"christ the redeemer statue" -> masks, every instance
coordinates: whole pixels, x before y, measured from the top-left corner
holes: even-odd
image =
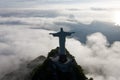
[[[65,55],[66,54],[65,51],[65,46],[66,36],[71,36],[71,34],[75,33],[73,32],[65,32],[64,33],[63,28],[61,28],[60,32],[56,33],[49,33],[51,34],[55,37],[59,37],[59,47],[60,45],[59,51],[59,55]]]

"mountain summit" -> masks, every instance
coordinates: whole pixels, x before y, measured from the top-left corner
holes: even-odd
[[[63,61],[59,59],[58,53],[59,51],[59,47],[55,48],[57,49],[52,49],[48,54],[47,58],[43,56],[40,56],[33,60],[29,62],[24,63],[24,65],[21,65],[19,69],[16,70],[5,75],[1,80],[94,80],[91,78],[92,79],[88,79],[85,75],[83,70],[81,66],[77,64],[74,58],[74,56],[72,56],[65,48],[66,52],[66,58],[65,62],[63,59]]]
[[[83,70],[80,65],[77,64],[73,56],[66,50],[66,59],[65,63],[64,60],[59,59],[59,56],[57,55],[59,50],[58,46],[57,48],[50,51],[47,58],[42,65],[38,65],[32,72],[32,80],[88,80],[88,79],[83,72]],[[61,57],[63,58],[62,55]]]

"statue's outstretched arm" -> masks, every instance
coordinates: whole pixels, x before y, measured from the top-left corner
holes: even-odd
[[[51,35],[55,36],[59,36],[59,33],[48,33]]]
[[[70,36],[72,34],[76,32],[66,32],[66,35]]]

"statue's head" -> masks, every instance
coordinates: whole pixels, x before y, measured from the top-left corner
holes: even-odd
[[[61,32],[63,32],[63,28],[59,28],[61,29]]]

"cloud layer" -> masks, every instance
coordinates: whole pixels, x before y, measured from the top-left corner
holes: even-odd
[[[75,38],[85,43],[86,39],[86,36],[93,33],[98,32],[100,32],[104,34],[107,38],[110,43],[113,43],[115,41],[119,41],[120,39],[120,37],[118,37],[120,33],[120,28],[119,26],[115,26],[114,23],[101,21],[102,18],[103,19],[105,20],[104,16],[101,16],[103,14],[98,14],[99,11],[94,13],[91,11],[92,12],[87,12],[85,10],[71,9],[67,9],[62,11],[64,12],[59,12],[61,11],[54,9],[56,10],[40,10],[28,9],[22,10],[12,9],[14,10],[8,9],[6,10],[0,9],[0,25],[4,25],[4,26],[8,25],[15,26],[15,25],[20,26],[28,27],[32,29],[43,29],[57,31],[60,27],[64,27],[66,30],[70,31],[74,31],[78,34],[75,34]],[[94,14],[94,16],[89,16],[90,14]],[[88,22],[89,20],[89,24],[84,24],[87,23]],[[77,13],[81,13],[80,15]],[[93,19],[91,18],[95,18],[95,20]],[[81,22],[85,22],[85,23],[81,23]],[[84,13],[86,12],[86,14]],[[99,18],[101,17],[101,19]]]
[[[29,7],[33,7],[37,5],[37,6],[47,4],[53,4],[51,5],[55,4],[59,5],[57,4],[67,4],[65,5],[69,4],[73,4],[71,5],[75,4],[79,4],[78,3],[82,5],[83,4],[85,4],[87,6],[91,6],[91,4],[97,6],[101,6],[101,7],[105,6],[115,6],[117,4],[118,5],[119,7],[118,3],[120,3],[120,1],[116,0],[105,0],[107,1],[103,0],[99,1],[94,0],[88,1],[90,0],[10,0],[12,1],[6,0],[1,0],[0,3],[0,8],[9,8],[22,7],[22,8]],[[104,4],[102,6],[100,4]],[[115,4],[112,3],[117,3]],[[106,4],[107,3],[109,4]]]
[[[58,45],[58,39],[53,37],[49,35],[50,32],[54,32],[58,31],[60,27],[62,27],[67,31],[74,31],[76,32],[71,40],[69,37],[67,40],[66,47],[70,52],[73,56],[74,55],[78,63],[79,64],[83,67],[87,76],[91,76],[92,77],[96,79],[94,80],[119,80],[120,78],[119,76],[120,74],[119,70],[120,66],[120,49],[119,51],[120,45],[120,40],[119,36],[120,32],[120,28],[118,26],[114,26],[112,23],[106,22],[93,21],[92,23],[88,24],[84,24],[80,22],[78,18],[76,18],[75,13],[76,15],[76,10],[70,9],[71,10],[66,10],[63,12],[61,12],[57,10],[9,10],[1,10],[0,13],[0,73],[0,77],[7,73],[16,69],[20,67],[18,66],[25,61],[28,61],[33,59],[40,55],[44,55],[47,56],[47,53],[52,49],[57,47]],[[71,13],[74,12],[73,14]]]
[[[87,41],[85,45],[82,44],[78,42],[74,41],[73,42],[71,45],[69,42],[68,46],[69,44],[69,51],[75,56],[78,63],[83,67],[85,71],[88,75],[88,76],[92,76],[96,79],[94,80],[116,80],[120,79],[119,75],[120,75],[119,69],[120,67],[120,49],[119,51],[120,46],[120,42],[114,42],[111,46],[111,48],[108,42],[107,41],[106,37],[100,33],[95,33],[87,37]],[[74,47],[70,47],[74,44],[75,45]],[[75,47],[76,45],[78,47]]]
[[[18,27],[12,28],[4,27],[3,31],[7,33],[3,36],[4,41],[0,42],[0,47],[1,45],[0,52],[0,73],[1,75],[9,72],[18,68],[19,68],[19,65],[25,61],[27,61],[31,60],[40,55],[44,55],[46,56],[49,51],[54,48],[58,46],[58,39],[53,37],[49,35],[50,32],[54,32],[52,31],[51,31],[40,29],[19,28]],[[120,75],[119,71],[118,73],[120,66],[120,49],[119,51],[120,46],[120,42],[114,42],[110,47],[110,45],[107,41],[106,37],[103,34],[99,33],[96,33],[89,35],[87,38],[86,44],[84,44],[74,39],[67,39],[66,47],[70,52],[73,56],[74,55],[77,61],[77,63],[81,65],[85,71],[86,75],[90,77],[94,77],[95,79],[96,80],[112,80],[112,79],[116,80],[120,79],[119,75]],[[11,68],[11,69],[8,68],[12,67]]]

